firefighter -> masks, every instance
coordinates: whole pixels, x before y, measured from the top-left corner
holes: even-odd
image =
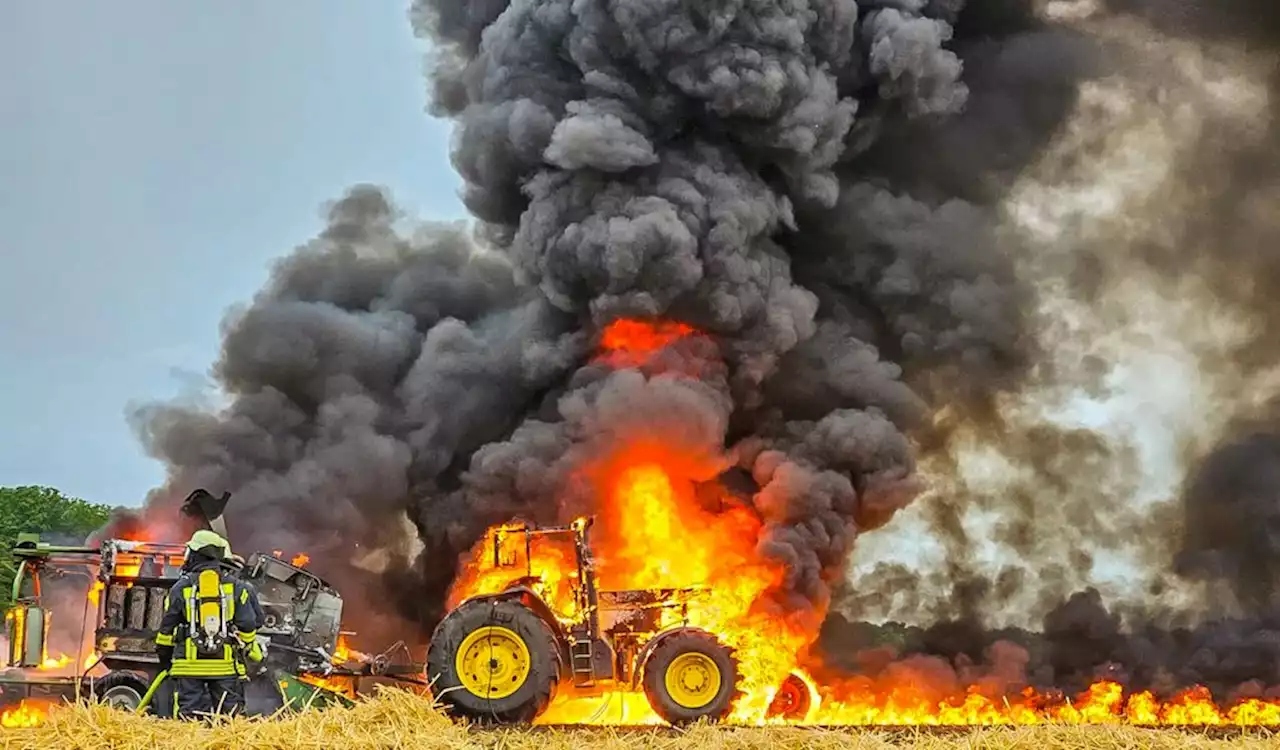
[[[175,717],[187,719],[242,712],[245,706],[244,685],[248,678],[246,661],[257,663],[263,660],[264,654],[256,639],[262,611],[255,591],[243,582],[234,579],[224,565],[232,557],[229,543],[215,532],[202,530],[196,532],[186,545],[183,575],[169,592],[156,643],[162,669],[168,669],[175,686]]]

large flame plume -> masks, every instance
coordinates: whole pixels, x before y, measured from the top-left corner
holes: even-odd
[[[600,524],[593,539],[599,587],[606,590],[689,588],[695,591],[668,613],[664,626],[686,623],[713,632],[736,652],[742,692],[730,720],[742,723],[806,723],[830,725],[976,725],[1060,723],[1127,723],[1143,725],[1280,725],[1280,702],[1246,698],[1221,708],[1201,685],[1187,688],[1162,701],[1150,690],[1126,694],[1121,683],[1100,679],[1078,695],[1049,694],[992,681],[968,686],[930,679],[926,673],[898,670],[879,679],[842,677],[805,650],[817,635],[807,630],[808,618],[778,618],[776,611],[760,607],[771,590],[782,586],[787,570],[760,550],[765,525],[751,508],[712,481],[723,466],[694,463],[678,441],[629,442],[623,437],[608,452],[580,470],[598,504],[590,509]],[[618,689],[588,699],[562,693],[538,723],[661,724],[642,694]],[[528,567],[537,578],[534,589],[567,624],[577,616],[577,567],[572,547],[533,538]],[[684,326],[673,336],[670,326],[625,320],[604,331],[599,359],[617,366],[639,366],[658,356],[663,348],[695,331]],[[496,593],[523,580],[526,570],[497,565],[488,536],[475,545],[448,599],[452,607],[468,597]],[[814,704],[804,716],[779,719],[768,715],[778,685],[794,672],[814,694]],[[807,670],[823,673],[825,680],[817,683]],[[614,347],[624,348],[625,358],[614,357]]]

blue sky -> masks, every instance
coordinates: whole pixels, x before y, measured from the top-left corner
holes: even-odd
[[[270,262],[312,236],[321,225],[321,207],[355,181],[386,184],[403,204],[423,218],[455,219],[464,215],[448,156],[449,125],[427,116],[422,52],[406,20],[407,0],[309,0],[305,2],[129,0],[9,0],[0,6],[0,278],[0,485],[45,484],[93,501],[132,505],[163,478],[162,467],[143,453],[125,418],[129,403],[178,395],[217,358],[219,323],[227,306],[248,300],[267,278]]]

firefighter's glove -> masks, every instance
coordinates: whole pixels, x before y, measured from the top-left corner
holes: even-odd
[[[162,671],[171,669],[172,664],[173,650],[173,646],[158,646],[156,650],[159,660],[159,666]]]

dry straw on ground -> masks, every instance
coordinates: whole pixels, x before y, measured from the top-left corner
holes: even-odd
[[[390,690],[351,709],[312,711],[276,720],[233,720],[209,726],[138,717],[101,706],[77,706],[54,712],[44,727],[0,731],[0,748],[7,750],[72,750],[82,748],[122,750],[270,750],[291,748],[356,750],[390,748],[470,750],[772,750],[801,747],[807,750],[917,748],[935,750],[991,748],[1002,750],[1098,750],[1186,748],[1280,748],[1280,737],[1245,733],[1228,736],[1184,731],[1103,726],[996,728],[942,734],[928,731],[824,730],[788,728],[736,728],[699,726],[684,732],[593,729],[571,730],[470,730],[449,721],[423,698],[408,692]]]

